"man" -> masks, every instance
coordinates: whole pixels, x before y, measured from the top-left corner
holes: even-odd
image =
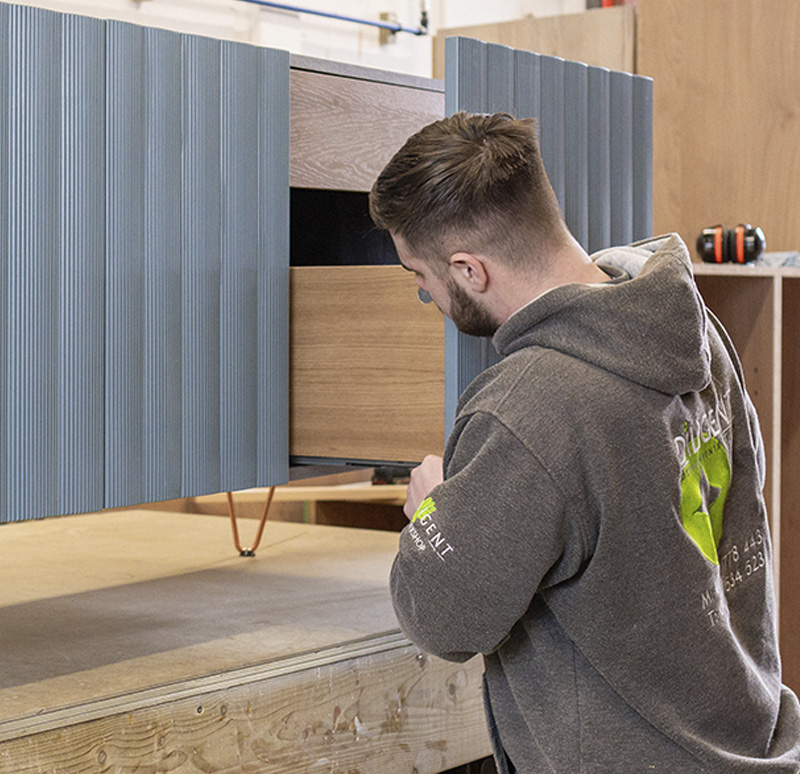
[[[431,653],[456,662],[483,653],[485,704],[499,772],[719,774],[800,771],[800,707],[794,694],[782,685],[775,627],[770,540],[763,498],[764,460],[758,424],[731,341],[696,292],[686,247],[675,234],[588,257],[567,230],[546,177],[531,121],[463,113],[427,126],[407,141],[379,176],[369,197],[373,220],[393,236],[400,260],[443,311],[466,333],[490,337],[504,359],[475,379],[462,396],[443,460],[430,456],[412,473],[406,509],[409,518],[392,571],[391,588],[398,619],[410,639]]]

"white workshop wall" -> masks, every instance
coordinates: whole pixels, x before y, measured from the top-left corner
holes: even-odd
[[[120,20],[285,49],[293,53],[429,77],[432,71],[432,37],[398,33],[391,44],[379,45],[379,29],[310,15],[269,9],[241,0],[17,0],[17,4],[30,5],[59,11]],[[587,0],[492,0],[429,0],[430,30],[433,35],[439,27],[451,27],[513,20],[529,15],[546,16],[584,11]],[[395,13],[398,23],[408,27],[419,27],[421,7],[420,0],[286,0],[292,5],[377,20],[382,12]]]

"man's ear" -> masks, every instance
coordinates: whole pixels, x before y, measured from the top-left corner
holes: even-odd
[[[475,293],[483,293],[487,289],[489,282],[488,266],[483,258],[474,254],[463,252],[458,252],[451,255],[449,259],[449,272],[464,290],[470,290]]]

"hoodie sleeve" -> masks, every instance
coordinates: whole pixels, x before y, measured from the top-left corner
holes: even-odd
[[[401,535],[399,550],[391,572],[391,590],[396,613],[406,635],[425,651],[453,661],[463,661],[477,653],[489,653],[498,648],[530,604],[539,586],[555,575],[561,578],[577,571],[583,559],[585,542],[580,531],[566,523],[563,501],[545,469],[512,432],[490,414],[477,413],[460,420],[448,447],[453,451],[446,465],[445,481],[429,494]]]

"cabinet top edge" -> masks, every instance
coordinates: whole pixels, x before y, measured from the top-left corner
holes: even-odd
[[[345,78],[369,81],[435,92],[444,93],[444,81],[440,80],[358,65],[295,54],[290,54],[290,68],[294,70],[300,70],[332,75]]]

